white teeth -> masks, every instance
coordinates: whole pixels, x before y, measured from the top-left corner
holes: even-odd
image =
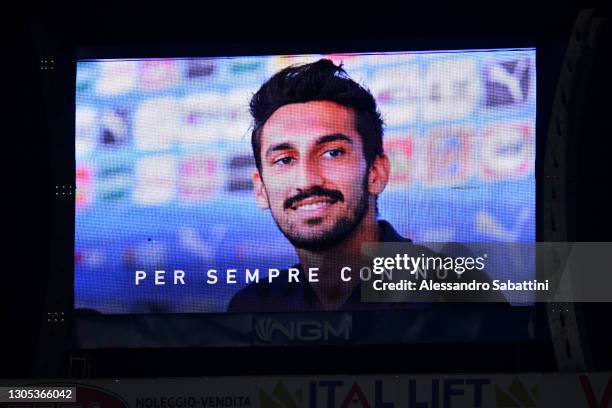
[[[320,203],[315,203],[311,204],[303,205],[299,207],[298,206],[298,210],[315,210],[323,207],[327,205],[327,203],[325,202],[318,202]]]

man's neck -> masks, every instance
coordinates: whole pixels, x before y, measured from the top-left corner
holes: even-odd
[[[359,271],[361,267],[362,251],[362,244],[368,242],[380,242],[381,234],[380,228],[374,214],[367,214],[362,221],[346,239],[332,248],[321,251],[309,251],[298,248],[297,253],[304,271],[307,275],[309,268],[318,268],[318,282],[309,282],[323,308],[327,310],[337,310],[350,296],[355,288],[360,282]],[[351,281],[343,281],[341,272],[344,267],[352,268],[349,272],[344,273],[345,278],[351,277]]]

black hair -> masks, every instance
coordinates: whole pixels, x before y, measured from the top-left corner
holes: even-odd
[[[275,111],[285,105],[295,103],[303,103],[313,101],[330,101],[351,109],[355,112],[356,122],[356,128],[363,140],[364,152],[368,168],[376,157],[383,154],[383,145],[382,140],[384,124],[374,98],[368,90],[350,78],[340,63],[337,67],[331,60],[322,59],[314,63],[290,66],[278,72],[265,82],[253,96],[250,102],[250,111],[254,121],[251,137],[251,142],[257,167],[261,172],[261,133],[266,122]]]

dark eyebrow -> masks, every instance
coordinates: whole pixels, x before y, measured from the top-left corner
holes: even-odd
[[[335,133],[322,136],[318,138],[315,144],[320,145],[331,142],[340,140],[348,142],[349,144],[353,144],[353,140],[347,136],[341,133]],[[265,157],[267,157],[273,152],[292,149],[295,147],[292,143],[285,142],[270,146],[266,151]]]
[[[347,136],[341,133],[335,133],[333,134],[325,135],[321,137],[316,141],[316,145],[319,145],[339,140],[348,142],[349,144],[353,144],[353,140]]]
[[[284,142],[285,143],[281,143],[274,145],[270,146],[266,151],[265,157],[266,156],[267,158],[271,152],[286,150],[291,149],[295,147],[290,143]]]

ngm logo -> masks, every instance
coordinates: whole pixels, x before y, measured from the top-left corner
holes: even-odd
[[[254,325],[255,342],[272,343],[301,342],[336,341],[343,341],[349,340],[352,326],[352,322],[349,316],[342,316],[345,318],[332,320],[291,320],[283,321],[267,317],[259,320]]]

